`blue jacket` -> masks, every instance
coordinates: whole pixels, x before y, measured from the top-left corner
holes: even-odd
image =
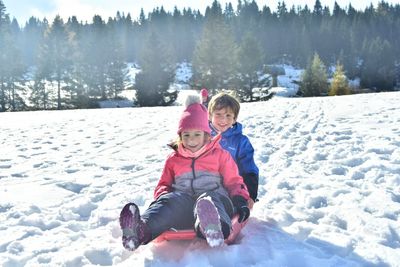
[[[226,150],[230,153],[237,165],[239,170],[239,174],[243,177],[245,183],[248,188],[250,196],[256,202],[257,197],[259,174],[259,170],[254,161],[254,150],[247,136],[243,135],[242,130],[242,126],[240,123],[236,122],[231,128],[222,133],[221,138],[220,145]],[[209,125],[211,129],[211,135],[214,136],[218,134],[218,133],[210,121]]]

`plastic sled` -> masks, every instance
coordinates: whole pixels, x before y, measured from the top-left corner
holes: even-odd
[[[188,229],[184,230],[169,230],[164,232],[155,239],[154,238],[153,242],[158,243],[165,241],[174,240],[192,240],[196,238],[197,238],[196,232],[192,229]],[[235,215],[232,219],[231,221],[232,225],[232,229],[230,234],[228,238],[224,240],[227,245],[234,243],[241,230],[245,225],[247,222],[247,220],[241,223],[238,222],[238,215]]]

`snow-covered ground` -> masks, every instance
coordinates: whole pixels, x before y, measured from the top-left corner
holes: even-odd
[[[181,106],[169,107],[0,113],[0,266],[145,266],[367,266],[400,266],[400,92],[336,97],[314,98],[290,98],[274,97],[269,102],[247,103],[242,105],[240,119],[255,148],[255,159],[260,169],[259,201],[255,206],[248,224],[235,245],[211,249],[202,241],[174,241],[143,246],[134,252],[125,251],[120,243],[121,233],[118,222],[119,210],[129,201],[135,201],[143,211],[150,203],[154,187],[158,180],[165,160],[170,151],[165,144],[174,138]]]

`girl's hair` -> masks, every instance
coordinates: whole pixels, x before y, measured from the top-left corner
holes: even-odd
[[[220,110],[224,108],[228,108],[231,109],[234,114],[234,119],[236,120],[238,116],[240,109],[240,104],[239,102],[233,95],[225,93],[226,92],[222,92],[212,97],[208,105],[208,109],[209,117],[211,118],[213,112]]]

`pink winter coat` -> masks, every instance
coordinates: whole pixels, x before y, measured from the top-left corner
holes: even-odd
[[[238,194],[248,200],[249,194],[243,179],[239,174],[237,166],[229,152],[222,149],[219,143],[221,135],[217,135],[210,143],[206,145],[205,150],[201,155],[196,158],[192,158],[188,156],[183,155],[176,150],[168,156],[159,182],[154,191],[154,198],[156,199],[161,195],[176,190],[188,193],[197,196],[207,191],[216,191],[226,196],[232,197]]]

